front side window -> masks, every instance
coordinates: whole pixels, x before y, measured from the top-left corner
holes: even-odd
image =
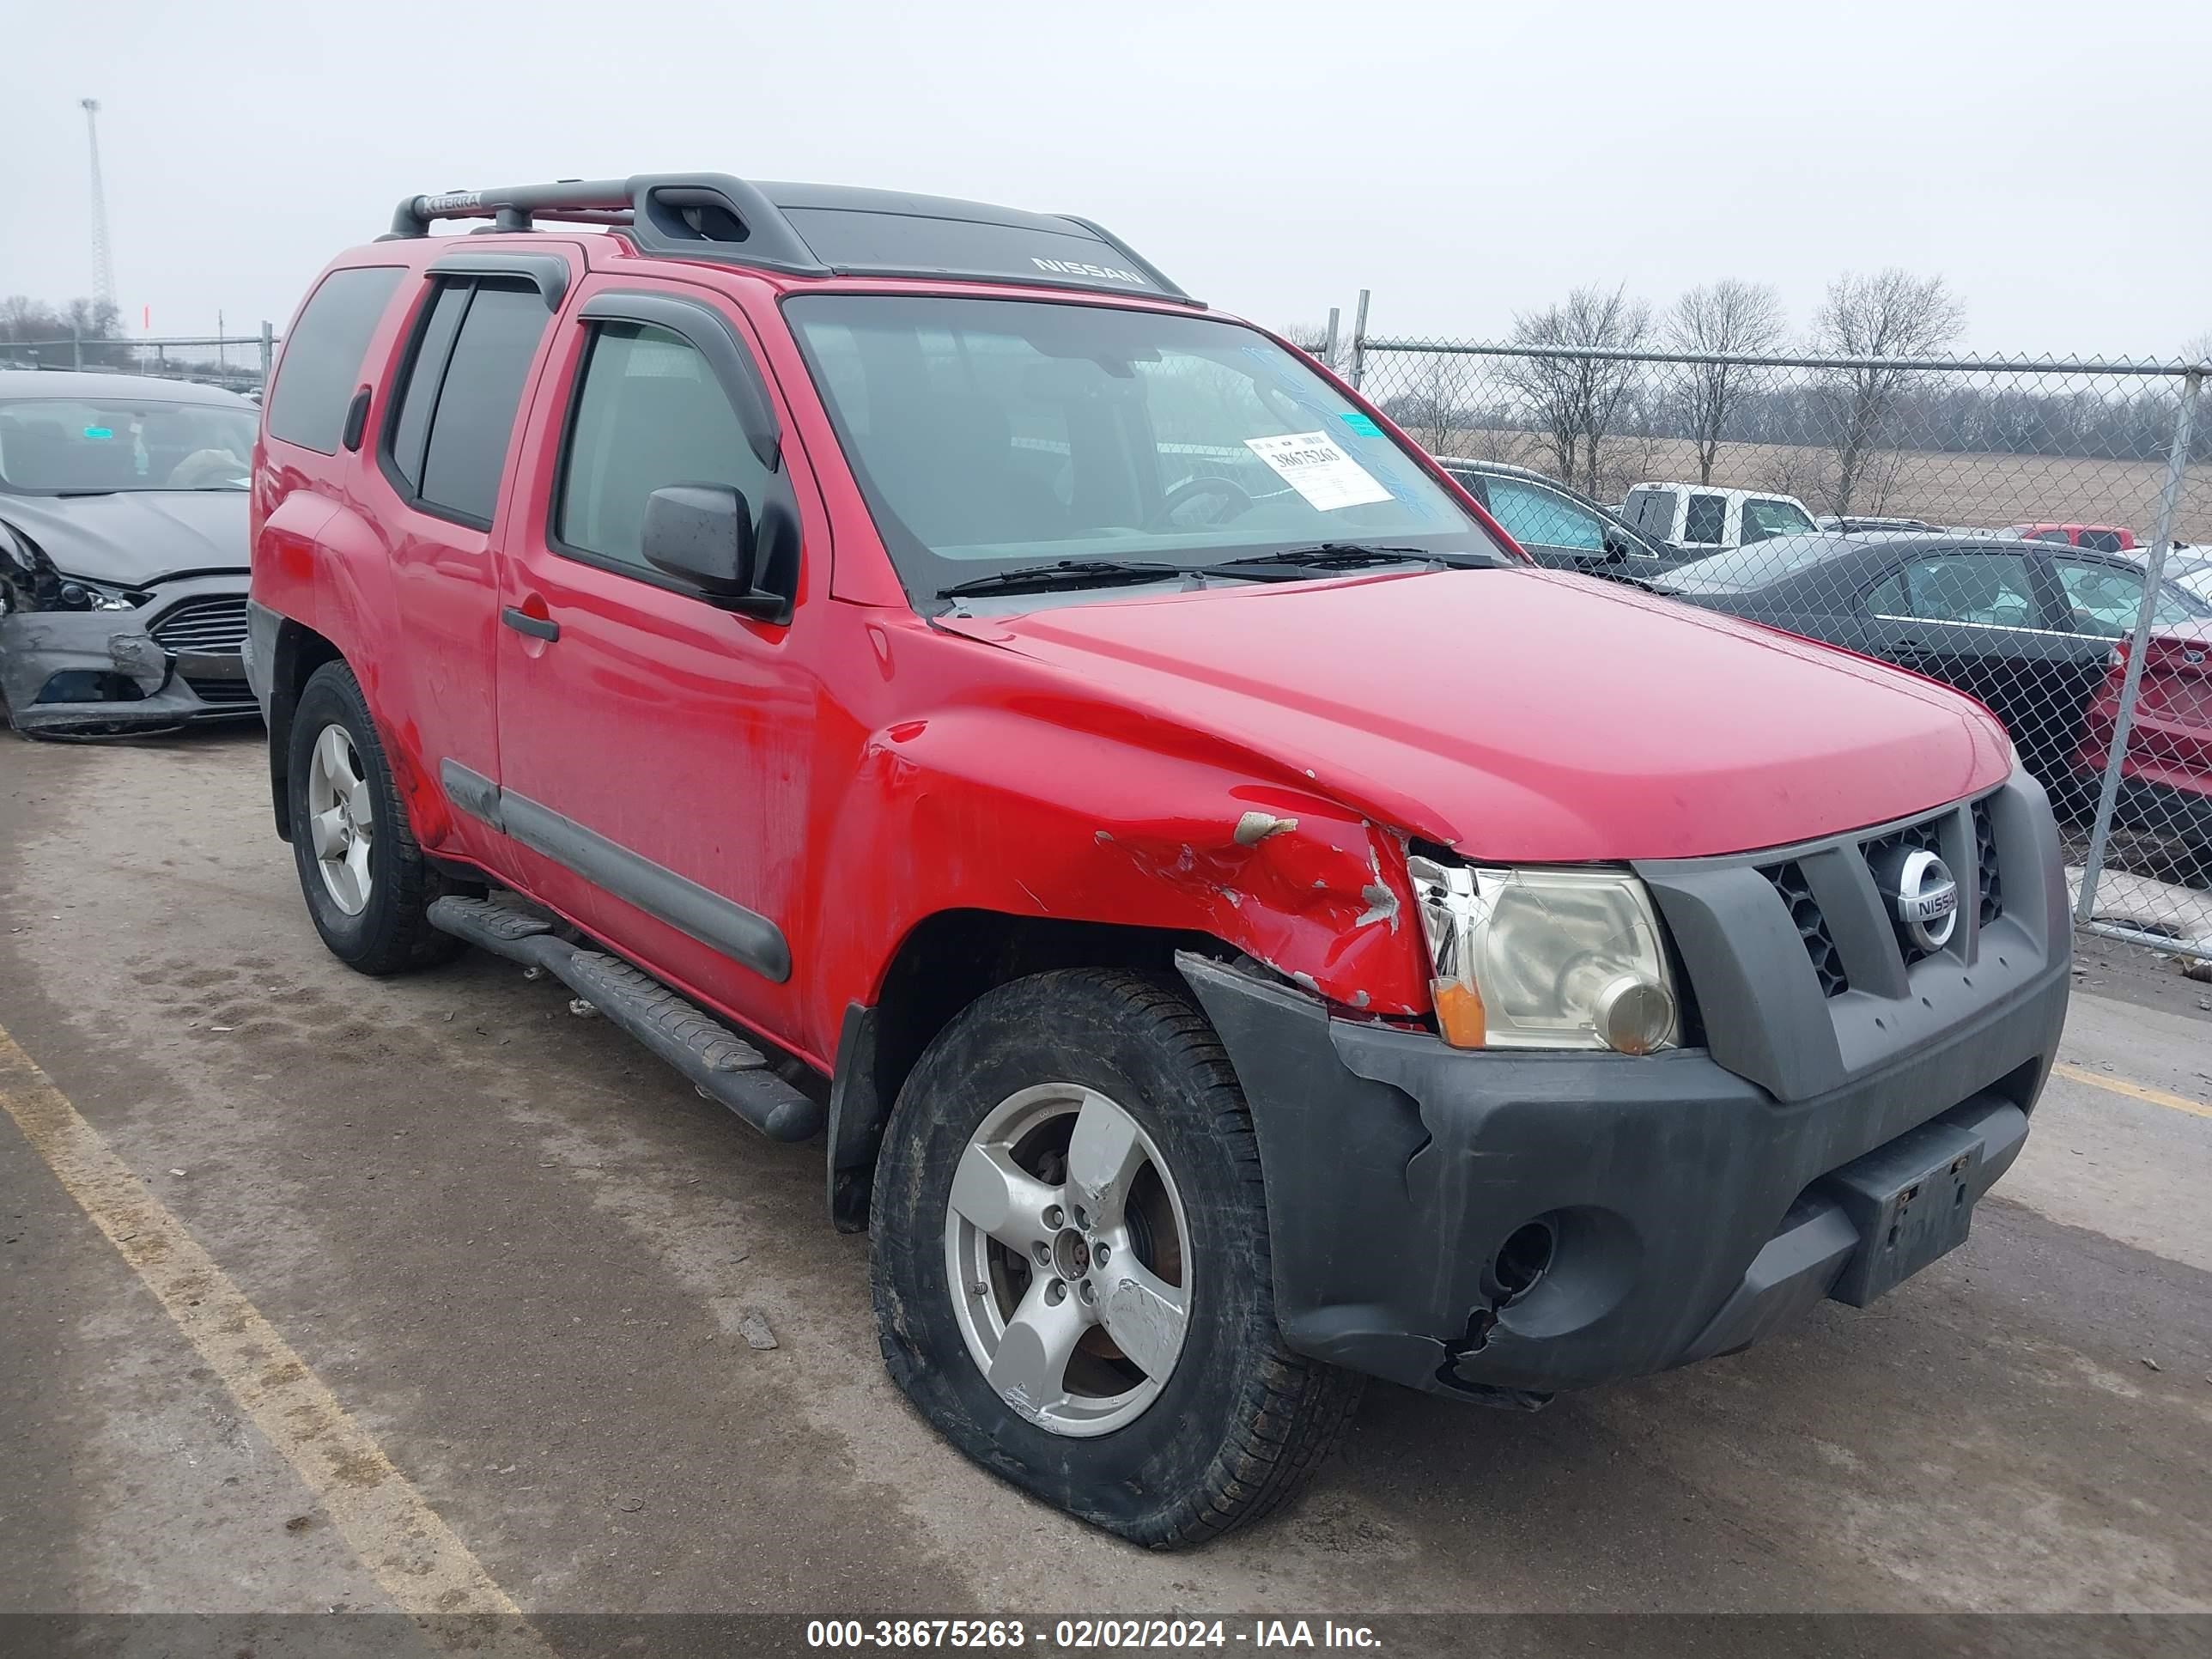
[[[1917,619],[2029,629],[2038,624],[2033,588],[2026,558],[2017,554],[1992,555],[1978,553],[1935,556],[1914,562],[1905,570],[1911,615]]]
[[[1249,329],[1209,318],[1086,305],[914,296],[807,295],[784,307],[909,595],[933,599],[959,581],[1060,560],[1112,560],[1197,568],[1233,559],[1349,544],[1428,553],[1492,554],[1488,534],[1409,453],[1317,374],[1308,361]]]
[[[251,406],[174,402],[118,394],[114,397],[20,399],[0,403],[0,487],[19,493],[86,495],[166,490],[240,490],[247,487],[258,417]]]
[[[699,350],[670,331],[641,323],[605,323],[596,327],[576,391],[552,529],[556,544],[641,571],[649,568],[641,550],[647,499],[658,489],[678,483],[725,484],[737,488],[757,512],[769,477],[757,460],[730,402]]]
[[[327,275],[291,328],[267,403],[267,429],[271,437],[330,455],[338,449],[346,413],[358,384],[366,348],[403,273],[398,266],[342,268]]]
[[[1493,517],[1518,543],[1602,552],[1604,524],[1598,517],[1551,491],[1516,480],[1497,479],[1490,483],[1489,504]]]
[[[1685,544],[1717,544],[1724,541],[1727,511],[1727,498],[1718,495],[1698,493],[1688,496],[1684,538]]]
[[[2060,557],[2052,562],[2069,606],[2075,631],[2115,638],[2133,633],[2143,598],[2144,575],[2141,573],[2096,562]],[[2193,596],[2171,584],[2163,584],[2153,618],[2154,626],[2171,626],[2198,619],[2212,612],[2195,602]]]
[[[1814,532],[1816,528],[1810,518],[1794,504],[1787,501],[1754,497],[1746,500],[1742,509],[1741,544],[1748,544],[1778,536],[1802,534]]]
[[[2124,551],[2123,538],[2118,532],[2103,529],[2087,529],[2081,532],[2077,544],[2090,550],[2113,553]]]

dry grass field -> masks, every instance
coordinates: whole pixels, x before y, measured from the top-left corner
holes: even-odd
[[[2032,455],[1890,452],[1873,468],[1868,490],[1853,502],[1853,512],[1911,517],[1944,526],[2001,527],[2021,522],[2100,523],[2128,526],[2144,542],[2152,536],[2165,469],[2162,463],[2069,459]],[[1807,447],[1732,444],[1723,447],[1712,482],[1737,488],[1777,489],[1798,495],[1816,513],[1830,510],[1826,479],[1833,466],[1833,451]],[[1695,452],[1688,441],[1621,437],[1612,440],[1601,456],[1601,495],[1617,503],[1628,486],[1643,480],[1695,480]],[[1462,428],[1445,434],[1415,429],[1412,434],[1437,453],[1502,460],[1550,471],[1547,453],[1528,433]],[[2175,533],[2184,541],[2212,542],[2212,465],[2198,464],[2188,481]]]

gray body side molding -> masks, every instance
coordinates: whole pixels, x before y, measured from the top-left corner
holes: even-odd
[[[507,790],[453,760],[445,759],[440,768],[441,782],[453,805],[685,934],[780,984],[788,980],[793,968],[787,942],[776,923],[527,798]]]

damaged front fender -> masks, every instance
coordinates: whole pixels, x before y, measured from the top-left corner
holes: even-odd
[[[1255,757],[1146,722],[1112,732],[1077,730],[1004,709],[968,708],[890,726],[865,744],[831,864],[857,879],[822,916],[830,954],[842,954],[841,928],[867,932],[848,944],[886,965],[897,941],[935,910],[964,908],[1206,934],[1235,948],[1288,980],[1345,1007],[1387,1015],[1421,1015],[1430,1007],[1423,953],[1408,931],[1414,915],[1399,838],[1297,774],[1255,778]]]

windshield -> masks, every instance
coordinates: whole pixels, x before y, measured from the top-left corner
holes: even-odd
[[[1252,556],[1353,543],[1428,553],[1494,554],[1498,544],[1414,459],[1296,356],[1249,329],[1209,319],[1085,305],[898,295],[796,296],[785,306],[874,516],[911,597],[933,599],[954,583],[1059,559],[1139,561],[1190,570]]]
[[[125,397],[36,398],[0,402],[0,483],[16,491],[36,493],[105,493],[148,490],[246,489],[258,415],[250,408]]]

